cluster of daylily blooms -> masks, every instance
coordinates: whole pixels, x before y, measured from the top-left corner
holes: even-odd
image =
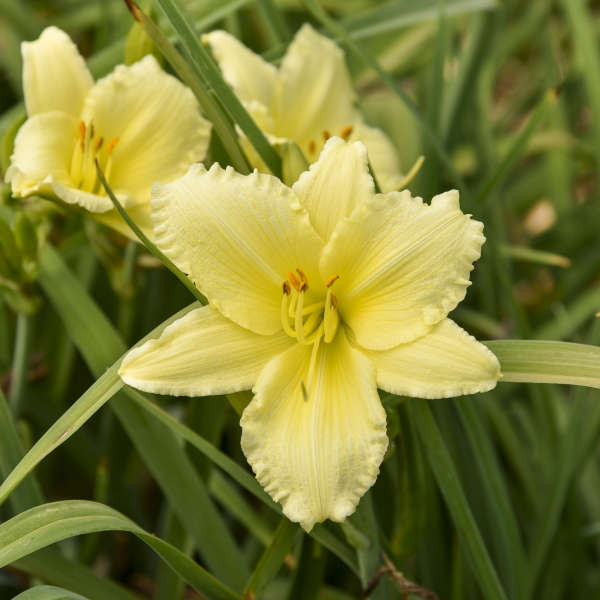
[[[252,389],[254,397],[241,416],[242,448],[260,483],[283,508],[285,514],[308,530],[323,519],[343,520],[354,511],[362,495],[374,483],[387,448],[386,417],[377,390],[425,398],[439,398],[490,390],[501,376],[495,355],[446,317],[465,296],[470,272],[483,244],[482,225],[460,211],[457,191],[442,193],[427,204],[407,191],[396,191],[403,180],[394,148],[384,133],[365,124],[354,105],[354,95],[341,50],[306,24],[297,34],[278,70],[222,31],[205,36],[227,81],[272,143],[294,140],[312,166],[289,188],[271,174],[240,132],[242,146],[257,170],[247,177],[215,164],[208,170],[201,164],[208,147],[210,124],[200,115],[193,94],[148,56],[132,66],[121,66],[95,84],[71,40],[57,28],[48,28],[37,41],[23,44],[25,98],[29,118],[19,131],[8,175],[15,196],[41,195],[82,207],[107,224],[126,231],[96,177],[95,159],[129,214],[210,301],[167,327],[162,335],[128,352],[119,373],[127,384],[148,392],[192,396],[214,395]],[[376,193],[369,161],[384,193]]]

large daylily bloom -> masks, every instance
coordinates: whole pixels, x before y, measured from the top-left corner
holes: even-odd
[[[319,34],[306,23],[297,33],[278,68],[256,55],[234,37],[223,31],[214,31],[204,36],[226,79],[248,111],[274,144],[290,140],[296,142],[310,164],[317,159],[326,141],[332,136],[339,136],[350,141],[361,140],[367,147],[370,161],[381,189],[385,192],[398,189],[404,179],[400,172],[399,160],[393,144],[381,130],[366,125],[355,105],[356,98],[342,50],[331,40]],[[264,173],[269,171],[248,141],[242,137],[243,146],[252,164]]]
[[[15,196],[44,195],[81,207],[96,214],[102,220],[127,233],[129,229],[118,217],[97,178],[94,160],[98,160],[110,185],[136,221],[148,231],[152,230],[150,218],[150,189],[152,180],[171,181],[182,176],[192,163],[205,157],[210,135],[210,125],[199,113],[198,104],[190,90],[162,70],[151,55],[130,66],[119,65],[112,73],[95,83],[75,45],[65,33],[56,27],[48,27],[37,41],[22,43],[24,95],[28,118],[18,132],[10,166],[6,175]]]
[[[385,415],[376,387],[401,395],[436,398],[486,391],[494,387],[499,376],[499,363],[490,351],[446,317],[464,297],[472,268],[483,242],[482,225],[460,211],[457,191],[440,194],[428,205],[407,191],[375,194],[364,145],[331,138],[316,163],[289,189],[273,176],[256,172],[246,177],[215,165],[208,171],[196,164],[178,181],[153,187],[152,214],[157,245],[189,276],[210,302],[167,327],[161,336],[129,352],[119,370],[125,383],[149,392],[193,396],[223,394],[253,388],[254,397],[241,416],[243,450],[258,479],[291,520],[300,522],[307,531],[321,519],[343,520],[354,511],[361,496],[374,482],[388,444]]]

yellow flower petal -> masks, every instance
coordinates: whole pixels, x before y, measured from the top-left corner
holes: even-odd
[[[47,27],[35,42],[22,42],[21,49],[23,60],[23,84],[26,108],[29,116],[49,111],[58,110],[78,118],[81,112],[86,95],[93,85],[93,80],[82,57],[68,35],[56,27]]]
[[[369,360],[359,351],[352,348],[341,329],[333,343],[320,345],[312,384],[307,380],[311,348],[297,344],[272,360],[260,375],[254,390],[255,396],[242,415],[242,448],[260,483],[273,498],[282,504],[284,514],[308,531],[318,522],[328,518],[341,522],[354,511],[360,498],[374,482],[387,447],[386,418],[376,390],[374,369]],[[307,389],[306,397],[300,384],[303,380]]]
[[[377,128],[369,126],[359,121],[354,123],[352,133],[348,141],[360,141],[364,143],[367,149],[368,157],[382,192],[387,193],[398,189],[404,179],[404,175],[401,173],[399,159],[397,152],[393,144],[386,134],[381,130]]]
[[[217,30],[203,36],[203,41],[208,42],[215,58],[226,80],[231,86],[240,100],[245,103],[259,103],[266,109],[270,111],[272,107],[277,73],[277,69],[272,65],[250,50],[233,36],[221,30]]]
[[[293,187],[303,205],[308,211],[314,228],[324,241],[328,241],[335,227],[340,220],[350,215],[359,203],[374,196],[374,183],[368,171],[367,151],[362,143],[348,144],[336,136],[327,142],[317,162],[312,164],[309,171],[303,173]]]
[[[352,329],[359,345],[372,350],[384,350],[423,336],[435,324],[443,319],[465,296],[473,263],[480,255],[480,249],[485,239],[482,233],[482,224],[471,219],[460,211],[457,190],[435,196],[429,206],[406,191],[390,193],[360,204],[351,217],[340,223],[323,252],[321,271],[324,278],[337,273],[336,293],[343,319]]]
[[[12,185],[13,194],[23,197],[35,193],[47,193],[51,191],[50,182],[54,180],[68,184],[70,180],[69,174],[70,164],[74,143],[77,124],[77,120],[64,112],[53,111],[32,116],[22,125],[17,134],[10,166],[7,171],[6,178]]]
[[[106,213],[115,209],[109,197],[88,192],[75,188],[70,185],[65,185],[58,182],[52,181],[51,186],[53,194],[59,199],[65,203],[78,206],[93,213]],[[127,205],[130,201],[125,195],[115,192],[117,198],[121,204]]]
[[[96,140],[103,140],[102,151],[106,150],[108,145],[112,144],[109,182],[113,188],[121,190],[138,203],[148,203],[150,199],[151,183],[155,181],[170,181],[185,174],[190,164],[204,159],[210,136],[210,124],[200,116],[197,102],[191,91],[173,77],[165,73],[160,67],[153,56],[149,55],[131,66],[120,65],[109,75],[98,81],[88,96],[82,118],[85,123],[93,125]]]
[[[261,336],[240,327],[224,317],[214,307],[206,306],[192,311],[166,328],[159,338],[149,341],[128,353],[121,364],[119,374],[127,384],[147,392],[173,395],[198,396],[228,393],[248,389],[255,383],[262,369],[273,357],[290,347],[293,341],[282,333],[271,336]]]
[[[417,340],[381,352],[365,351],[366,355],[371,359],[377,370],[377,383],[380,388],[395,394],[425,398],[444,398],[487,391],[494,388],[500,375],[500,365],[494,354],[486,347],[449,319],[444,319],[428,333]]]
[[[200,165],[194,165],[185,176],[169,184],[154,184],[152,210],[156,243],[194,282],[197,286],[225,316],[256,333],[271,334],[281,330],[282,282],[287,279],[290,271],[300,268],[308,275],[309,289],[322,289],[317,265],[323,244],[310,224],[308,215],[293,192],[273,176],[257,173],[246,176],[238,174],[230,168],[223,170],[216,163],[208,172]]]
[[[315,143],[318,151],[324,141],[323,136],[338,135],[343,128],[355,122],[357,113],[354,108],[355,96],[342,51],[334,42],[319,34],[310,25],[305,24],[299,31],[290,45],[279,70],[274,111],[276,135],[295,140],[311,162],[318,154],[312,157],[310,150],[311,142]]]
[[[154,236],[153,225],[151,217],[151,212],[150,203],[146,204],[140,204],[127,208],[127,212],[130,217],[149,239],[153,240]],[[110,211],[94,214],[95,219],[134,241],[139,241],[138,238],[125,221],[121,217],[115,209],[111,209]],[[127,202],[120,201],[125,205]]]

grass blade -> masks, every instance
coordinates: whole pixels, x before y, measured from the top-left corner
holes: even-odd
[[[209,496],[206,486],[195,470],[189,458],[168,429],[145,414],[132,400],[128,392],[119,395],[111,406],[150,470],[159,483],[181,521],[187,523],[199,550],[209,565],[221,579],[236,589],[242,589],[249,574],[242,554]],[[56,251],[47,245],[41,254],[40,269],[40,283],[55,309],[61,317],[70,336],[95,376],[100,376],[111,362],[116,360],[113,366],[115,378],[120,361],[119,356],[125,352],[125,345],[105,316],[91,299],[79,282],[67,268]],[[140,342],[156,336],[170,323],[179,318],[198,305],[196,302],[169,318]],[[207,518],[201,521],[197,519],[199,507],[206,511]]]
[[[261,557],[244,590],[244,596],[250,598],[260,595],[265,586],[276,576],[286,556],[290,550],[299,531],[298,525],[283,517],[276,530],[272,541]]]
[[[127,531],[135,535],[149,546],[183,578],[199,592],[217,600],[241,600],[240,596],[232,591],[175,547],[147,532],[126,517],[109,507],[98,503],[86,501],[62,501],[36,507],[18,515],[0,525],[0,566],[5,566],[39,549],[61,540],[83,534],[104,531]]]
[[[13,563],[13,567],[52,584],[66,588],[83,595],[90,600],[134,600],[139,600],[137,596],[105,577],[98,575],[91,569],[81,564],[69,561],[51,548],[45,548],[36,552]]]
[[[237,135],[216,97],[207,90],[202,74],[188,64],[154,22],[144,13],[134,7],[132,11],[135,17],[153,42],[183,81],[193,92],[208,119],[212,123],[214,132],[219,138],[229,156],[232,165],[239,172],[245,174],[250,172],[249,164],[239,144]]]
[[[65,589],[53,586],[40,585],[32,588],[16,596],[13,600],[90,600],[83,596],[76,594]]]
[[[503,376],[502,381],[512,382],[553,383],[576,385],[600,388],[600,348],[596,346],[556,341],[534,340],[498,340],[484,342],[500,360]]]
[[[19,462],[0,486],[0,504],[5,500],[11,492],[33,469],[43,459],[72,435],[124,385],[117,373],[119,362],[113,366],[100,378],[58,419]]]
[[[193,26],[178,0],[157,0],[157,3],[161,8],[177,34],[191,62],[202,75],[203,80],[215,93],[221,103],[233,119],[240,127],[270,170],[276,177],[281,177],[281,159],[224,79],[204,46],[199,42]]]
[[[409,405],[422,443],[425,449],[429,464],[448,507],[463,546],[470,560],[473,572],[478,582],[484,597],[488,600],[507,600],[506,596],[472,513],[459,480],[457,471],[426,400],[411,400]]]
[[[417,2],[406,2],[406,0],[397,0],[386,3],[382,6],[366,13],[360,13],[344,19],[342,23],[354,40],[371,37],[434,19],[439,17],[440,0],[421,0]],[[471,12],[494,9],[498,6],[497,0],[445,0],[444,13],[449,17]]]

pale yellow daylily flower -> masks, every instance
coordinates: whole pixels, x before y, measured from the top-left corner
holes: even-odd
[[[260,483],[283,508],[285,515],[308,530],[322,519],[343,520],[354,511],[361,496],[374,482],[388,444],[385,415],[376,387],[401,395],[436,399],[493,389],[499,376],[499,363],[490,351],[446,317],[464,297],[472,268],[483,242],[482,225],[460,211],[457,191],[440,194],[428,205],[407,191],[375,194],[364,145],[331,138],[316,163],[290,189],[273,176],[256,172],[244,177],[229,168],[194,166],[178,181],[153,187],[152,213],[157,244],[211,301],[167,327],[161,336],[131,351],[121,364],[120,375],[127,384],[149,392],[193,396],[223,394],[253,388],[254,397],[241,416],[243,450]]]
[[[342,51],[334,42],[318,33],[306,23],[297,33],[278,69],[247,48],[238,39],[223,31],[214,31],[202,37],[210,46],[224,76],[248,111],[273,144],[292,140],[298,144],[310,164],[317,159],[326,141],[332,136],[339,136],[350,141],[360,140],[366,145],[372,166],[381,189],[385,192],[397,189],[403,181],[397,153],[391,141],[381,130],[367,125],[355,105],[356,97]],[[253,166],[264,172],[269,171],[250,143],[242,136],[243,146]]]
[[[6,178],[12,185],[13,194],[18,197],[40,194],[79,206],[93,213],[100,219],[128,234],[128,228],[118,216],[97,178],[94,160],[98,160],[110,185],[139,225],[151,233],[150,208],[151,182],[155,179],[170,181],[182,176],[192,163],[205,157],[210,135],[210,124],[200,116],[197,102],[190,90],[173,77],[165,73],[151,55],[130,66],[119,66],[110,74],[95,83],[75,45],[65,33],[56,27],[48,27],[37,41],[22,43],[24,93],[28,119],[19,130]]]

